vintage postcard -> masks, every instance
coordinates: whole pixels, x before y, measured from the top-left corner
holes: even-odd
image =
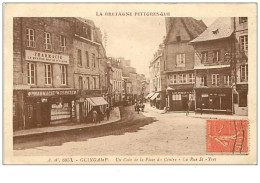
[[[253,3],[213,4],[180,4],[143,4],[135,3],[125,4],[51,3],[5,3],[4,8],[4,122],[4,164],[11,164],[257,164],[257,5]]]

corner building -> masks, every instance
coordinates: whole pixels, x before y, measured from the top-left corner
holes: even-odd
[[[31,128],[39,126],[45,126],[66,120],[73,120],[75,117],[75,112],[74,107],[76,96],[76,90],[74,89],[73,72],[73,34],[71,30],[73,24],[65,18],[21,18],[13,18],[13,77],[13,122],[14,130],[20,129]]]

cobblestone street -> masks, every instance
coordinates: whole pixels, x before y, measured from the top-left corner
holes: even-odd
[[[109,155],[107,156],[120,155],[202,155],[206,153],[206,119],[195,118],[178,116],[174,118],[174,114],[160,114],[147,109],[143,113],[137,114],[132,106],[121,108],[121,114],[122,120],[116,123],[87,130],[79,130],[78,133],[66,132],[39,138],[41,139],[36,138],[27,143],[27,142],[14,144],[15,149],[14,154],[17,155],[28,156],[35,155],[50,156],[48,155],[62,156],[71,155],[75,156],[79,155],[83,156],[96,155]]]

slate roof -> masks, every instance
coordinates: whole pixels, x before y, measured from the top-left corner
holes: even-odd
[[[180,19],[189,35],[190,35],[191,39],[191,40],[195,38],[203,32],[207,27],[203,21],[201,20],[197,20],[191,17],[170,17],[171,24],[170,27],[169,31],[166,34],[166,38],[165,40],[167,43],[171,30],[175,28],[171,25],[173,25],[175,20],[178,19]]]
[[[231,18],[224,17],[216,19],[202,34],[201,33],[198,37],[191,41],[191,43],[201,42],[205,41],[221,39],[230,37],[233,32],[232,23]]]

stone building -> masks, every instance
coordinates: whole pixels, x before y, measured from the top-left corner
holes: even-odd
[[[149,66],[150,84],[150,92],[148,96],[146,96],[146,99],[149,99],[152,106],[154,106],[159,109],[163,109],[166,105],[166,91],[167,85],[166,74],[164,73],[165,69],[165,49],[164,44],[160,44],[159,47],[158,51],[154,54],[154,58],[151,61]]]
[[[235,75],[232,82],[234,86],[233,97],[234,108],[233,112],[234,114],[243,115],[247,115],[248,113],[248,48],[248,18],[246,17],[235,17],[237,18],[232,18],[232,25],[234,26],[234,30],[235,40],[234,39],[235,48],[234,52],[236,57],[234,58],[234,62],[233,75]]]
[[[190,17],[180,18],[170,17],[165,18],[166,24],[166,37],[164,41],[165,47],[165,61],[163,69],[167,76],[167,93],[168,97],[167,101],[167,106],[169,110],[178,111],[183,111],[187,110],[188,104],[190,102],[190,110],[194,110],[195,105],[194,88],[195,79],[194,66],[194,54],[195,52],[193,46],[190,45],[189,42],[201,34],[206,28],[206,26],[202,20],[197,20]]]
[[[195,82],[196,107],[196,111],[210,112],[231,114],[233,109],[232,104],[232,69],[234,66],[234,35],[233,22],[231,18],[218,18],[199,36],[193,40],[191,42],[195,50],[195,63],[194,68],[196,77]]]
[[[98,28],[96,28],[94,22],[90,20],[81,18],[69,18],[74,24],[73,28],[74,32],[73,42],[74,68],[74,86],[78,92],[76,107],[77,121],[80,122],[84,122],[91,121],[92,110],[96,110],[101,116],[105,111],[105,109],[108,104],[104,97],[104,90],[102,90],[101,83],[100,81],[104,72],[103,64],[100,63],[106,59],[102,45],[102,37],[100,32]],[[102,118],[98,119],[101,120]]]
[[[13,114],[14,130],[19,129],[30,128],[40,126],[46,126],[61,120],[71,120],[75,118],[75,112],[74,107],[76,96],[76,90],[74,89],[73,70],[74,66],[73,53],[73,32],[70,28],[74,26],[67,18],[29,18],[21,17],[13,19],[13,77]]]
[[[113,58],[111,59],[112,73],[111,81],[112,85],[112,90],[113,106],[117,106],[121,105],[122,99],[123,86],[122,75],[122,67],[121,69],[120,64],[121,60],[118,58]]]

